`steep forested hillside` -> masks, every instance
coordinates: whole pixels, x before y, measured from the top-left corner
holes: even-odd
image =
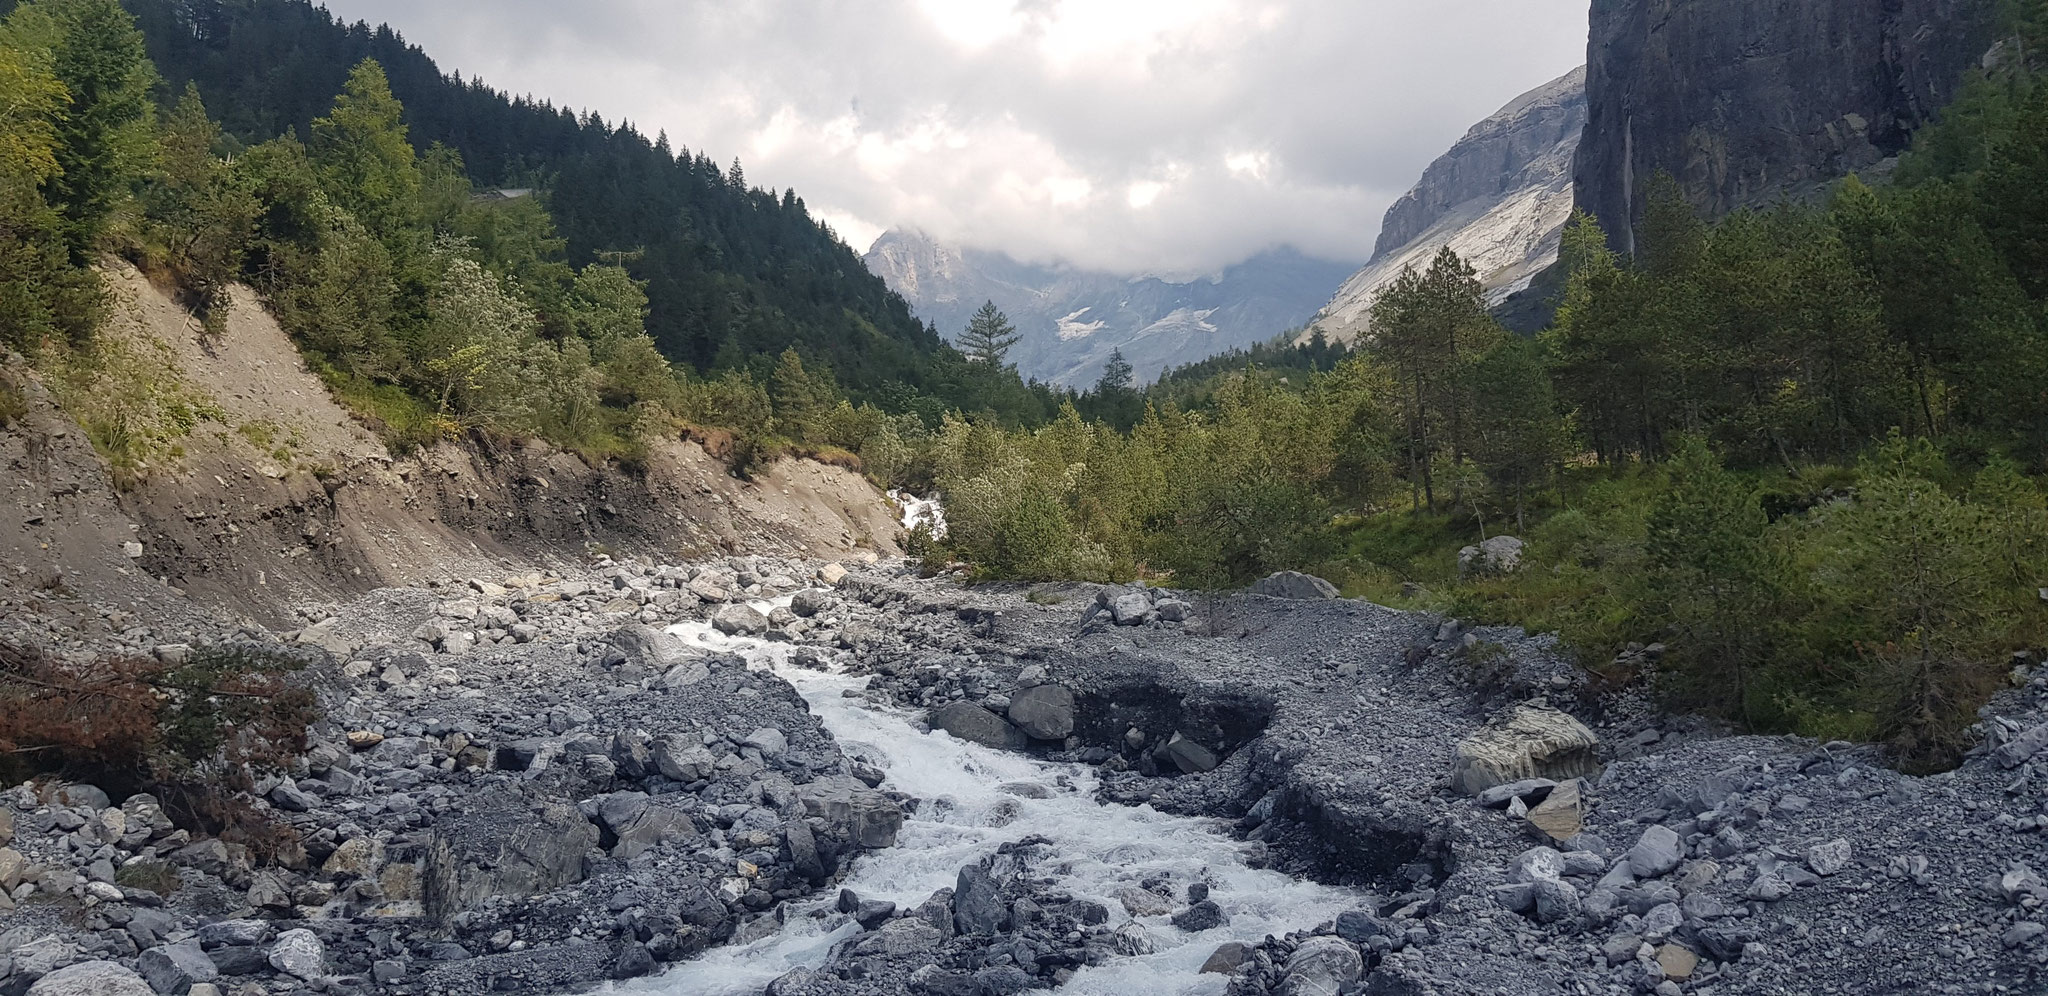
[[[498,92],[482,82],[449,75],[388,27],[345,26],[305,0],[127,0],[170,97],[193,81],[228,135],[252,144],[292,131],[304,138],[360,61],[373,57],[383,66],[420,150],[438,141],[459,150],[472,178],[484,185],[539,187],[574,266],[615,250],[641,253],[625,265],[648,286],[648,331],[669,357],[705,370],[718,360],[775,354],[792,344],[810,359],[825,361],[856,394],[870,395],[892,380],[963,403],[959,364],[849,248],[808,214],[800,197],[747,187],[739,168],[647,136],[622,123]]]

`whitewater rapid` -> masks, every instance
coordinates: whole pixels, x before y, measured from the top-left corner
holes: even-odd
[[[1080,969],[1060,993],[1084,996],[1212,996],[1224,992],[1228,977],[1198,971],[1219,944],[1311,927],[1364,904],[1365,895],[1246,866],[1243,846],[1217,821],[1167,815],[1146,807],[1097,803],[1097,777],[1091,766],[1047,762],[958,740],[943,732],[920,733],[913,714],[862,697],[868,678],[792,666],[792,645],[725,636],[703,623],[685,623],[668,630],[693,646],[742,656],[755,668],[771,670],[795,687],[847,755],[871,762],[887,774],[883,786],[920,800],[893,848],[861,854],[842,886],[862,896],[913,908],[956,881],[958,870],[1028,836],[1049,839],[1052,856],[1035,863],[1033,873],[1110,909],[1110,927],[1132,920],[1115,894],[1152,878],[1211,884],[1210,897],[1230,916],[1227,925],[1198,933],[1180,931],[1164,915],[1137,918],[1151,935],[1157,951]],[[861,931],[848,917],[830,913],[837,890],[792,905],[781,932],[751,943],[715,949],[658,977],[620,986],[616,992],[668,996],[754,996],[791,968],[823,966],[836,943]],[[1028,798],[1015,793],[1022,784],[1041,786],[1048,798]],[[764,612],[789,600],[755,603]]]

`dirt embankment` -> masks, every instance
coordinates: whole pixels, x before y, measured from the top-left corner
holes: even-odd
[[[44,379],[15,358],[6,373],[28,401],[27,414],[0,431],[0,590],[13,586],[19,599],[68,590],[146,614],[183,594],[268,624],[290,623],[294,607],[339,600],[375,587],[584,559],[599,551],[676,562],[738,551],[825,558],[897,553],[898,526],[888,499],[854,472],[801,460],[782,460],[751,481],[738,480],[694,442],[659,442],[641,467],[596,466],[542,444],[496,446],[468,440],[397,458],[337,404],[272,318],[242,289],[220,335],[207,340],[187,314],[131,267],[109,271],[117,302],[105,335],[206,403],[211,412],[123,487]]]

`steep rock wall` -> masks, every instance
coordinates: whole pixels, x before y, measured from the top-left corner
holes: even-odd
[[[1812,193],[1836,178],[1882,165],[1906,148],[1912,133],[1952,99],[1964,73],[1977,64],[1992,40],[1996,0],[1597,0],[1592,4],[1587,77],[1588,120],[1574,167],[1576,204],[1603,219],[1618,249],[1631,252],[1645,184],[1661,168],[1676,177],[1687,199],[1708,216]]]

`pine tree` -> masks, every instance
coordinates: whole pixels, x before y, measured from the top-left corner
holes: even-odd
[[[769,381],[769,393],[777,424],[785,434],[806,443],[817,443],[823,441],[822,420],[837,399],[836,392],[807,370],[799,354],[792,347],[781,352]]]
[[[1472,457],[1501,497],[1512,505],[1518,532],[1526,529],[1525,510],[1529,493],[1540,490],[1544,481],[1567,454],[1568,423],[1558,414],[1548,375],[1535,343],[1515,338],[1503,342],[1475,362],[1466,376],[1476,399],[1473,409]]]
[[[2038,486],[2021,472],[2020,468],[2008,459],[1995,458],[1975,477],[1969,500],[1983,517],[1989,532],[1988,540],[2003,582],[2024,595],[2039,588],[2048,577],[2048,504]]]
[[[91,271],[72,268],[61,218],[44,200],[43,189],[57,174],[60,137],[55,123],[69,101],[63,86],[52,71],[49,58],[23,37],[22,20],[41,16],[31,8],[19,11],[0,28],[0,108],[0,344],[21,345],[53,333],[81,339],[97,319],[98,284]]]
[[[594,353],[602,361],[620,344],[644,336],[648,301],[643,282],[634,280],[624,267],[601,264],[589,264],[576,277],[570,307],[574,332],[591,343]]]
[[[1463,460],[1469,451],[1470,391],[1461,374],[1465,364],[1497,343],[1504,334],[1487,312],[1484,290],[1473,267],[1447,246],[1439,251],[1426,272],[1405,271],[1373,302],[1371,332],[1374,351],[1383,356],[1404,383],[1411,478],[1419,481],[1423,501],[1433,508],[1436,498],[1433,465],[1440,446],[1446,449],[1455,463]]]
[[[959,346],[968,358],[982,363],[991,372],[1002,370],[1009,350],[1020,341],[1021,336],[992,302],[988,300],[974,315],[960,337]]]
[[[1687,704],[1749,721],[1755,717],[1758,664],[1767,659],[1784,609],[1782,585],[1789,574],[1788,565],[1767,534],[1768,522],[1754,488],[1724,467],[1699,437],[1682,437],[1675,451],[1666,482],[1650,513],[1645,548],[1651,567],[1648,580],[1657,617],[1669,621],[1677,632],[1668,655],[1667,689]]]
[[[2037,84],[2037,92],[2022,110],[2011,132],[1995,145],[1981,177],[1980,214],[1984,230],[2031,297],[2037,302],[2048,299],[2048,84]]]
[[[149,233],[178,277],[185,302],[211,331],[220,321],[214,310],[228,284],[238,278],[261,205],[255,196],[212,151],[220,139],[219,129],[209,116],[196,87],[189,85],[162,129],[160,168],[142,201]]]
[[[1848,544],[1840,572],[1831,579],[1860,610],[1874,638],[1863,647],[1874,669],[1869,682],[1882,697],[1881,729],[1907,767],[1924,770],[1951,766],[1966,745],[1965,729],[1975,720],[1975,708],[1996,684],[2006,633],[1993,616],[2003,557],[1989,545],[1990,531],[1978,513],[1914,469],[1940,460],[1926,440],[1909,440],[1895,434],[1865,466],[1859,496],[1840,526]]]
[[[1680,404],[1672,397],[1677,365],[1669,333],[1673,325],[1655,290],[1642,275],[1623,268],[1595,217],[1579,211],[1564,232],[1561,260],[1568,274],[1564,296],[1551,329],[1544,334],[1554,382],[1567,408],[1577,411],[1578,426],[1601,459],[1612,463],[1632,455],[1651,460],[1661,456],[1665,433],[1678,420]]]

